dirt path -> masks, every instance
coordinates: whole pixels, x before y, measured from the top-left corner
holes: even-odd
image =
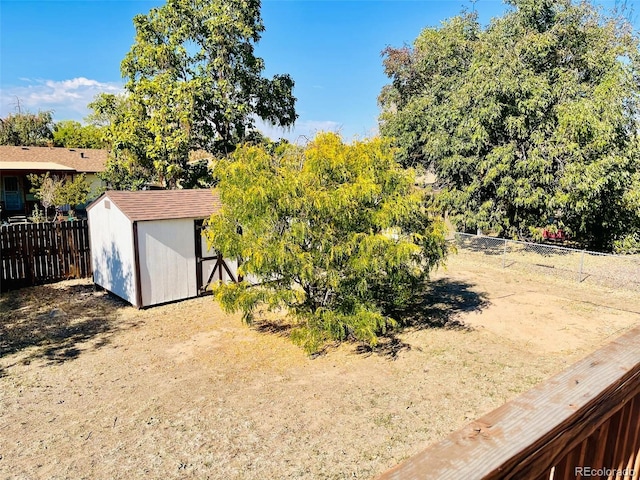
[[[78,281],[30,289],[3,296],[0,302],[0,479],[35,479],[190,478],[231,479],[296,478],[313,479],[370,478],[528,388],[640,322],[640,300],[628,294],[518,276],[496,269],[484,269],[479,273],[453,258],[447,271],[437,273],[429,298],[440,303],[424,312],[435,323],[449,326],[430,329],[420,322],[373,353],[350,345],[329,349],[326,354],[310,360],[282,334],[260,332],[260,325],[245,327],[237,316],[224,315],[209,297],[138,311]]]

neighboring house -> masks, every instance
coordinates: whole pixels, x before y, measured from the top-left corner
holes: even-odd
[[[62,177],[73,177],[84,172],[93,192],[97,195],[98,190],[102,183],[96,174],[105,170],[108,150],[53,147],[36,147],[0,146],[0,203],[2,219],[14,215],[28,215],[32,213],[34,207],[38,202],[30,191],[31,185],[28,179],[29,174],[43,174],[48,173]]]

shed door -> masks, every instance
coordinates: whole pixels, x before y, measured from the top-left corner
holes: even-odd
[[[195,220],[194,225],[195,233],[194,237],[195,241],[196,276],[197,291],[199,296],[206,294],[211,283],[217,281],[227,282],[228,281],[237,282],[237,278],[233,273],[236,269],[234,265],[230,265],[219,253],[213,249],[208,249],[207,240],[202,234],[204,229],[203,224],[203,220]]]

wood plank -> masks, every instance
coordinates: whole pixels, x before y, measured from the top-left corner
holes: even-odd
[[[195,257],[196,279],[196,290],[198,295],[200,295],[204,292],[203,283],[203,271],[204,265],[203,261],[202,242],[201,235],[202,237],[202,230],[203,220],[194,220],[194,247]]]
[[[640,424],[640,396],[637,396],[626,404],[625,409],[629,410],[629,417],[627,425],[625,427],[625,437],[621,460],[619,463],[619,467],[622,472],[618,477],[622,480],[626,477],[631,476],[623,472],[631,470],[635,459],[636,445],[639,429],[635,427]]]
[[[585,441],[572,450],[559,461],[555,468],[554,480],[572,480],[576,479],[576,467],[581,466],[580,460],[582,447],[586,441]]]
[[[39,247],[38,254],[39,260],[41,267],[40,279],[44,279],[48,275],[49,269],[49,251],[50,249],[48,237],[48,231],[47,224],[43,224],[40,226],[39,237]]]
[[[134,271],[135,299],[136,303],[134,306],[138,308],[143,308],[142,294],[141,271],[140,262],[138,230],[138,222],[133,222],[132,229],[133,227],[133,238],[134,260]]]
[[[39,239],[37,227],[37,224],[31,224],[29,230],[29,239],[28,237],[29,248],[31,252],[30,257],[31,283],[34,283],[37,278],[39,278]]]
[[[10,238],[11,233],[8,226],[2,226],[2,234],[3,242],[2,246],[3,266],[3,291],[8,288],[8,283],[11,278],[13,278],[13,262],[14,254]]]
[[[18,280],[24,281],[29,278],[28,265],[28,258],[29,254],[26,230],[26,226],[22,224],[16,224],[16,241],[19,246],[20,252],[20,260],[18,264]]]
[[[53,233],[53,226],[51,223],[47,223],[44,228],[45,236],[44,235],[45,242],[46,254],[44,258],[45,262],[45,269],[46,269],[42,278],[44,282],[52,281],[54,266],[53,258],[56,252],[55,246],[53,242],[52,231]]]
[[[614,480],[618,477],[615,472],[618,468],[621,454],[620,450],[623,442],[624,434],[624,427],[628,420],[626,414],[626,410],[622,407],[612,419],[612,425],[613,429],[609,432],[615,432],[615,434],[610,433],[609,439],[606,443],[605,460],[605,466],[611,469],[610,473],[606,476],[607,480]]]
[[[91,254],[89,232],[88,220],[83,220],[82,234],[83,238],[84,264],[83,277],[91,277],[93,274],[93,270],[91,260]]]
[[[67,222],[62,222],[59,224],[60,228],[60,244],[61,248],[60,261],[60,279],[69,279],[69,263],[70,265],[69,256],[69,249],[72,248],[72,244],[70,244],[68,236],[68,230]]]
[[[633,467],[633,471],[632,480],[636,480],[640,479],[640,446],[636,451],[635,456],[636,454],[634,466]]]
[[[59,222],[55,224],[55,233],[52,238],[55,243],[56,249],[56,253],[54,265],[54,277],[55,278],[51,279],[55,281],[64,279],[63,265],[64,249],[64,240],[61,223]]]
[[[42,224],[41,249],[39,255],[41,260],[42,268],[42,274],[41,278],[44,283],[45,279],[49,277],[51,272],[51,263],[50,259],[52,255],[51,234],[51,224]]]
[[[617,480],[623,480],[623,472],[629,459],[630,453],[629,449],[631,440],[630,438],[634,433],[632,429],[631,422],[634,413],[632,409],[633,405],[633,398],[631,401],[626,403],[622,410],[622,419],[619,432],[617,445],[615,451],[615,459],[612,465],[618,470],[613,477]]]
[[[73,241],[74,243],[74,247],[72,259],[75,271],[74,274],[74,278],[81,278],[82,274],[82,263],[81,261],[82,253],[81,234],[80,223],[74,222],[72,234]]]
[[[640,326],[636,328],[552,378],[449,436],[448,438],[418,454],[380,476],[379,480],[416,479],[458,479],[462,478],[507,479],[536,478],[543,475],[561,460],[563,456],[590,436],[626,403],[640,393]]]
[[[3,291],[14,287],[16,277],[17,257],[15,249],[15,228],[9,228],[13,225],[2,226],[3,246],[2,254],[3,258],[3,266],[7,269],[3,268]]]
[[[0,231],[0,246],[2,250],[1,262],[2,272],[0,290],[5,291],[10,289],[62,280],[66,278],[83,278],[91,275],[88,230],[88,222],[84,220],[77,222],[68,222],[33,224],[14,224],[2,227]]]
[[[37,234],[37,224],[30,224],[28,229],[27,238],[29,256],[28,260],[29,266],[30,284],[34,284],[39,277],[38,273],[39,253],[39,238]]]
[[[13,244],[14,248],[14,263],[15,269],[13,273],[13,280],[17,282],[20,280],[21,271],[20,266],[22,254],[19,239],[19,231],[16,224],[11,230],[11,240]]]
[[[640,429],[636,429],[635,433],[631,439],[630,449],[631,455],[627,464],[626,467],[629,472],[634,470],[634,465],[636,461],[640,462]],[[635,417],[631,421],[631,425],[636,425],[640,424],[640,397],[636,396],[634,399],[633,411],[635,412]],[[635,471],[635,478],[637,479],[640,474],[639,470],[636,466]],[[631,480],[632,477],[631,472],[624,477],[625,480]]]

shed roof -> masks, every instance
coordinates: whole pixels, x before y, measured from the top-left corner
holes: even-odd
[[[218,192],[207,189],[195,189],[191,190],[166,190],[160,191],[156,190],[144,191],[107,191],[96,201],[89,206],[88,210],[92,208],[104,197],[108,199],[132,221],[145,221],[190,218],[205,218],[218,211],[222,207]]]
[[[42,147],[0,146],[0,165],[8,162],[53,163],[65,166],[80,173],[92,173],[101,172],[105,170],[108,154],[108,150],[96,149],[66,148],[58,147]]]

